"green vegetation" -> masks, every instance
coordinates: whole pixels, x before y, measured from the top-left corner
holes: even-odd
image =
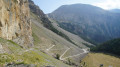
[[[103,52],[108,53],[115,54],[120,56],[120,38],[116,39],[114,39],[106,42],[95,47],[91,48],[91,51],[98,52]]]
[[[46,63],[49,64],[49,62],[45,60],[45,58],[37,53],[38,52],[31,51],[30,52],[26,52],[21,55],[17,54],[0,54],[0,63],[1,65],[7,63],[7,64],[13,62],[16,64],[34,64],[38,66],[39,67],[41,65],[46,65]]]
[[[57,53],[55,58],[59,60],[60,60],[60,55],[58,54]]]
[[[16,65],[23,64],[27,65],[32,64],[36,65],[38,67],[52,65],[57,66],[57,67],[61,65],[62,63],[63,67],[65,65],[67,67],[68,67],[68,66],[57,60],[52,57],[47,55],[48,54],[42,53],[39,49],[35,49],[33,46],[33,50],[26,49],[22,48],[18,45],[12,41],[10,40],[6,40],[2,38],[0,38],[0,42],[2,46],[6,52],[7,53],[0,54],[0,65],[2,66],[6,64],[14,63]],[[33,34],[33,35],[36,39],[38,37]]]
[[[40,48],[36,49],[35,48],[36,47],[40,47],[42,45],[37,45],[35,44],[35,46],[34,48],[33,46],[33,50],[29,50],[29,48],[27,49],[28,48],[25,49],[21,47],[17,44],[14,42],[10,40],[6,40],[2,38],[0,38],[0,42],[2,46],[2,48],[3,46],[6,51],[7,49],[6,53],[2,54],[0,54],[0,65],[2,66],[6,64],[14,63],[16,65],[23,64],[27,65],[32,64],[36,65],[37,67],[46,66],[50,66],[48,65],[59,67],[61,67],[61,65],[66,67],[70,67],[69,66],[65,64],[60,61],[57,60],[50,56],[49,56],[46,54],[40,51]],[[37,43],[40,43],[40,41],[38,37],[39,36],[37,36],[33,33],[34,40],[36,44]]]
[[[20,46],[19,45],[11,40],[8,40],[9,42],[16,46]]]
[[[42,65],[46,65],[47,62],[49,65],[49,62],[45,60],[45,58],[38,53],[34,51],[28,51],[30,52],[26,52],[21,55],[13,56],[17,59],[22,59],[22,63],[27,64],[34,64],[38,66]],[[21,62],[20,61],[20,63],[21,63]]]
[[[13,61],[14,58],[10,55],[8,54],[0,54],[0,64],[11,63],[9,62]]]
[[[34,32],[33,31],[32,35],[34,39],[34,43],[35,45],[39,44],[40,40],[37,35],[36,36]]]

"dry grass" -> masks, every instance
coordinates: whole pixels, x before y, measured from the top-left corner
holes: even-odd
[[[87,65],[83,67],[99,67],[101,63],[102,64],[105,66],[103,67],[107,67],[111,66],[116,67],[120,67],[120,58],[119,58],[112,56],[101,53],[91,53],[83,59],[82,64],[85,62],[86,64]]]

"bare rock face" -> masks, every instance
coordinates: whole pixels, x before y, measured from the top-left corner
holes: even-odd
[[[33,40],[32,35],[31,24],[29,14],[29,9],[28,0],[0,0],[0,37],[4,38],[5,39],[12,40],[18,44],[24,47],[33,46]]]
[[[33,1],[31,0],[27,0],[29,1],[29,5],[31,12],[32,12],[40,17],[41,19],[46,17],[44,13],[39,7],[40,6],[35,5]]]

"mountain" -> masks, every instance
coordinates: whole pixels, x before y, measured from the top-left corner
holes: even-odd
[[[34,4],[34,2],[30,0],[0,0],[0,67],[71,67],[80,66],[79,62],[82,58],[86,56],[88,51],[87,52],[88,47],[83,44],[91,45],[93,45],[92,44],[80,38],[76,35],[72,34],[71,33],[64,30],[66,33],[63,32],[63,29],[59,30],[61,28],[51,23],[55,23],[53,22],[51,22],[40,8]],[[75,38],[71,38],[70,34],[72,37],[76,37]],[[76,40],[79,39],[81,40]]]
[[[31,1],[29,0],[30,1],[29,4],[31,12],[31,16],[32,28],[33,33],[34,41],[35,46],[33,46],[40,49],[38,50],[44,51],[42,52],[46,53],[51,56],[55,57],[55,58],[59,56],[60,57],[56,59],[62,60],[65,63],[69,64],[69,62],[71,62],[70,64],[74,66],[77,65],[79,66],[79,62],[83,57],[87,55],[87,54],[82,52],[84,52],[83,49],[85,48],[89,48],[83,44],[92,45],[94,45],[84,40],[76,35],[73,34],[60,28],[54,20],[52,20],[48,19],[46,15],[42,12],[40,8],[38,9],[36,5]],[[64,67],[65,65],[61,63],[57,63],[57,60],[55,64],[55,66],[60,67]],[[38,15],[37,12],[34,12],[35,11],[33,10],[38,11]],[[51,62],[54,62],[52,59]],[[43,14],[42,15],[42,16],[39,15]],[[80,54],[82,55],[79,54],[82,53],[84,54]],[[33,7],[35,8],[32,8]],[[50,51],[47,51],[48,50]]]
[[[85,41],[79,37],[75,38],[74,37],[77,37],[75,36],[77,35],[72,35],[73,37],[71,38],[69,35],[68,37],[69,32],[66,34],[62,31],[59,29],[57,28],[59,28],[58,25],[58,23],[57,25],[53,19],[52,21],[48,19],[48,18],[43,12],[37,5],[35,5],[33,1],[29,0],[29,5],[31,12],[38,16],[38,18],[43,22],[41,22],[44,26],[45,27],[50,30],[62,37],[68,41],[74,44],[75,45],[77,45],[79,47],[84,47],[86,46],[82,43],[85,43],[89,45],[91,45],[91,44]],[[72,39],[73,38],[74,38],[74,40]],[[76,39],[77,41],[75,41]],[[70,34],[71,34],[71,33],[70,32]],[[77,40],[77,39],[78,39],[79,40]]]
[[[52,23],[52,24],[56,29],[64,34],[69,37],[70,40],[77,46],[81,48],[87,48],[89,46],[94,46],[94,45],[88,42],[82,38],[77,35],[76,35],[65,30],[61,28],[57,22],[51,19],[50,19]]]
[[[118,39],[115,39],[105,42],[104,43],[99,45],[96,47],[92,49],[92,51],[105,52],[118,55],[120,56],[120,38],[116,38]]]
[[[88,55],[89,50],[89,46],[94,46],[94,45],[86,41],[77,35],[71,33],[61,28],[60,27],[58,23],[54,20],[51,19],[47,17],[44,13],[39,7],[35,5],[33,1],[29,0],[0,0],[0,67],[80,67],[82,66],[81,61],[85,67],[85,61],[82,61],[83,58]],[[116,62],[113,61],[115,66],[116,64],[114,63],[118,62],[115,60]],[[92,57],[94,56],[93,54]],[[107,61],[109,60],[108,58]]]
[[[83,38],[87,40],[87,41],[92,40],[94,42],[101,43],[114,38],[120,37],[120,29],[119,31],[120,25],[120,14],[115,13],[107,11],[95,6],[84,4],[75,4],[71,5],[64,5],[60,7],[53,12],[47,15],[51,18],[51,19],[56,20],[60,26],[62,28],[68,31],[78,35]]]
[[[108,10],[115,13],[120,13],[120,9],[111,9],[113,10]]]
[[[54,44],[62,44],[62,48],[67,48],[67,46],[65,46],[61,43],[63,42],[64,43],[69,45],[73,45],[73,49],[77,51],[77,50],[81,52],[83,51],[63,38],[50,31],[50,30],[45,27],[44,27],[42,18],[39,17],[30,11],[29,4],[28,0],[0,0],[0,67],[52,67],[50,66],[55,67],[53,66],[60,67],[72,67],[68,65],[59,60],[58,60],[51,56],[53,55],[47,55],[47,52],[44,52]],[[53,34],[55,34],[56,39],[54,38],[53,40],[51,37],[52,35],[48,34],[49,32]],[[55,43],[58,41],[60,41],[60,39],[63,41],[60,43]],[[34,23],[33,20],[33,19],[35,19]],[[48,35],[50,35],[50,37],[48,37]],[[51,52],[48,53],[51,54]],[[42,15],[41,13],[40,15]],[[42,32],[41,30],[42,28]],[[53,41],[57,41],[55,42]],[[36,23],[38,24],[35,24]],[[44,36],[41,36],[42,35]]]

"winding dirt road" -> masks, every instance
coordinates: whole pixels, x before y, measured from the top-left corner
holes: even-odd
[[[62,57],[71,49],[69,48],[68,47],[60,57],[60,60],[64,60],[68,58],[76,57],[83,54],[89,53],[90,52],[86,49],[80,49],[83,50],[83,53],[75,54],[77,55],[70,56],[63,58]],[[50,48],[46,49],[47,51],[52,50],[61,50],[59,49],[51,49],[56,45],[52,45]]]

